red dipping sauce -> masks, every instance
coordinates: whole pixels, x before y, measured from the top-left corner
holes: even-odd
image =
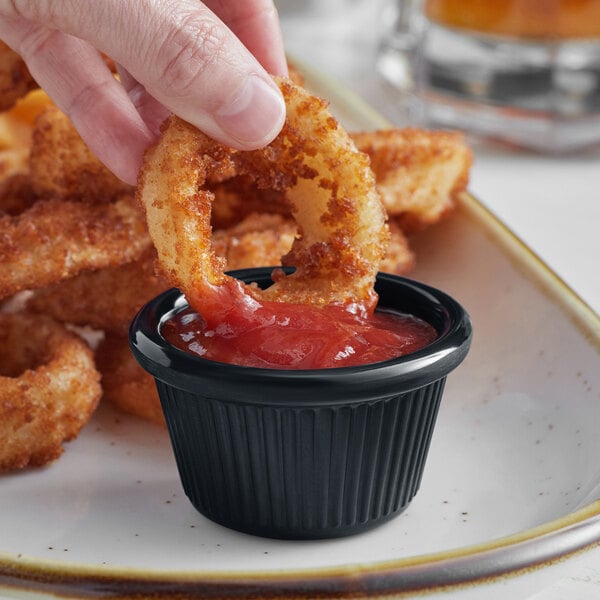
[[[229,312],[227,321],[209,328],[202,316],[189,307],[162,323],[161,332],[164,338],[174,346],[206,359],[232,364],[269,369],[312,369],[335,368],[380,362],[416,351],[435,340],[438,334],[431,325],[413,316],[385,310],[376,310],[372,315],[354,314],[344,307],[331,306],[321,307],[270,302],[263,302],[254,310],[250,320],[240,312],[238,320]]]

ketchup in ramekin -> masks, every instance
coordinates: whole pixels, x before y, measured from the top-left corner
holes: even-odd
[[[338,537],[365,531],[396,516],[408,506],[419,487],[447,375],[461,363],[469,350],[472,334],[471,320],[463,307],[450,296],[434,288],[401,277],[379,273],[375,287],[379,300],[377,314],[411,320],[427,332],[425,341],[403,355],[370,357],[368,349],[357,364],[316,361],[309,369],[302,363],[282,364],[281,357],[273,359],[284,346],[273,340],[274,354],[248,366],[206,358],[207,352],[180,347],[181,333],[174,324],[189,319],[201,327],[192,334],[203,336],[201,316],[194,316],[182,294],[173,288],[151,301],[138,314],[130,327],[130,345],[137,360],[156,380],[183,488],[194,506],[207,517],[230,528],[257,535],[291,539]],[[270,285],[271,267],[233,272],[232,277],[264,287]],[[258,345],[269,352],[269,334],[266,327],[253,338],[250,330],[238,353],[253,353]],[[323,333],[322,348],[331,347],[330,333]],[[319,334],[312,331],[310,346],[317,345]],[[303,336],[300,326],[294,338],[300,343]],[[329,355],[340,352],[336,341]]]
[[[378,310],[373,313],[349,310],[343,306],[316,306],[269,302],[258,304],[251,320],[229,321],[221,326],[209,327],[203,317],[191,308],[184,309],[163,323],[161,331],[166,340],[178,348],[210,360],[245,366],[272,369],[308,369],[335,368],[380,362],[411,353],[428,345],[438,336],[434,327],[416,316],[387,310]]]

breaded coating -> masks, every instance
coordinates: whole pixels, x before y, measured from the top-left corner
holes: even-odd
[[[133,193],[133,188],[119,179],[100,162],[84,142],[68,117],[54,106],[49,106],[37,117],[32,136],[32,143],[29,162],[31,180],[34,191],[39,197],[71,200],[76,199],[95,202],[108,201],[124,193]]]
[[[95,367],[92,351],[85,341],[46,316],[23,313],[0,314],[0,472],[47,464],[60,456],[63,451],[62,443],[74,439],[89,420],[97,405],[101,395],[100,376]]]
[[[0,181],[15,175],[29,175],[29,156],[32,140],[33,125],[36,117],[39,113],[52,103],[45,93],[37,89],[20,98],[11,109],[0,113]]]
[[[149,232],[158,253],[158,259],[169,281],[183,291],[193,307],[204,314],[217,314],[202,309],[209,302],[226,310],[223,302],[225,286],[240,288],[238,284],[223,276],[223,265],[212,251],[210,223],[213,195],[207,187],[207,180],[211,174],[234,166],[237,173],[254,178],[257,187],[284,191],[299,230],[291,250],[281,261],[296,268],[292,275],[286,276],[281,272],[272,286],[264,290],[247,287],[247,294],[269,300],[320,305],[351,302],[372,303],[376,300],[373,290],[374,281],[389,238],[385,213],[367,157],[356,149],[348,134],[328,110],[327,102],[310,94],[288,80],[277,79],[287,106],[286,121],[279,135],[264,149],[242,152],[225,147],[177,117],[171,116],[163,125],[159,141],[146,152],[138,183],[137,196],[145,208]],[[227,301],[238,303],[231,294]]]
[[[389,220],[390,237],[390,241],[385,255],[380,265],[380,271],[398,275],[407,275],[415,267],[416,259],[415,255],[410,246],[409,240],[400,227],[394,220]]]
[[[352,137],[358,148],[369,155],[379,191],[389,216],[394,216],[404,231],[414,231],[435,223],[452,209],[457,195],[466,190],[473,158],[462,134],[457,132],[433,131],[411,128],[358,133],[353,133]]]
[[[160,277],[155,268],[156,254],[153,248],[148,248],[138,260],[127,263],[95,270],[86,271],[47,287],[35,290],[27,301],[27,309],[37,313],[44,313],[63,323],[68,323],[79,326],[85,326],[123,336],[127,335],[129,324],[139,309],[148,301],[169,287],[166,281]]]
[[[137,259],[151,245],[141,210],[133,198],[126,196],[110,204],[91,204],[61,200],[41,200],[34,203],[30,208],[16,216],[5,215],[0,217],[0,299],[22,290],[39,288],[52,284],[85,270],[120,264]]]

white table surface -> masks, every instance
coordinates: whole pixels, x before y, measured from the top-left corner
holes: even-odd
[[[543,156],[474,143],[475,159],[469,188],[472,193],[495,214],[594,310],[600,315],[600,233],[600,152],[580,156],[560,157]],[[289,53],[335,79],[365,99],[385,116],[400,126],[409,124],[410,119],[394,92],[377,73],[375,66],[379,12],[378,2],[332,0],[299,13],[288,6],[295,3],[288,1],[279,5],[286,46]],[[571,561],[570,574],[546,589],[540,590],[529,600],[592,600],[600,597],[600,547]],[[337,17],[339,9],[345,7],[344,18]]]

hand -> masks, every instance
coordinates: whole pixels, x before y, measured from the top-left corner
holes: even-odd
[[[269,143],[281,129],[285,116],[285,105],[277,87],[268,74],[287,75],[287,70],[277,13],[271,0],[174,0],[0,0],[0,38],[22,56],[36,81],[69,117],[95,155],[124,181],[134,184],[144,151],[156,138],[160,124],[169,112],[173,112],[221,142],[242,150],[261,147]],[[104,53],[116,62],[120,82],[110,72],[100,53]]]

